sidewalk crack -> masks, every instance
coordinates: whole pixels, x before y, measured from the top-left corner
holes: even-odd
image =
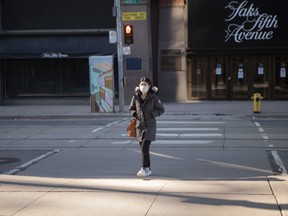
[[[34,203],[39,200],[43,197],[49,193],[49,191],[46,192],[34,200],[32,201],[28,204],[20,209],[14,213],[13,212],[12,216],[17,214],[23,210],[30,206]]]
[[[150,206],[145,214],[145,216],[147,216],[153,206],[156,201],[156,200],[159,196],[164,188],[168,183],[169,182],[165,182],[165,184],[164,184],[156,195],[152,202]]]
[[[28,204],[23,207],[11,215],[12,216],[17,214],[23,210],[27,208],[42,198],[48,194],[52,192],[54,192],[55,189],[64,185],[71,182],[76,180],[77,179],[73,179],[71,180],[70,180],[64,183],[59,185],[60,186],[56,186],[50,190],[47,191],[43,194],[37,198],[32,201]]]
[[[270,180],[268,176],[267,178],[268,184],[270,188],[272,194],[276,202],[281,216],[284,216],[281,206],[277,198],[276,194],[275,194]]]

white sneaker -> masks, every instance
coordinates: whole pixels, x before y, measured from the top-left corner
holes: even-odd
[[[151,169],[149,168],[143,168],[143,167],[138,171],[137,176],[140,177],[146,177],[151,175],[152,173]]]
[[[152,171],[151,168],[147,167],[149,168],[145,168],[146,170],[147,176],[148,176],[152,175]]]
[[[146,169],[142,167],[138,172],[137,175],[139,177],[144,177],[148,176],[146,172]]]

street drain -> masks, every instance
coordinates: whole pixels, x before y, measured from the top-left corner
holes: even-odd
[[[19,162],[22,160],[18,158],[7,157],[3,157],[5,158],[0,158],[0,164],[7,164],[12,163]]]

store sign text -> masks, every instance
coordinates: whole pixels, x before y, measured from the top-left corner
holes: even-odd
[[[278,24],[277,15],[272,15],[265,13],[261,13],[258,7],[255,7],[253,3],[249,4],[247,0],[243,1],[231,1],[224,9],[229,10],[229,16],[224,20],[228,25],[225,31],[226,35],[225,36],[225,42],[228,42],[229,40],[233,40],[237,43],[242,43],[243,41],[260,40],[271,40],[274,35],[274,30],[278,28]]]
[[[47,53],[42,53],[41,58],[51,58],[49,59],[56,58],[67,58],[69,57],[68,54],[58,53],[50,52],[52,53],[45,52]]]

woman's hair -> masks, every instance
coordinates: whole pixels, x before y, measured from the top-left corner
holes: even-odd
[[[143,81],[147,82],[149,86],[150,85],[152,88],[152,83],[150,79],[146,77],[142,77],[140,80],[140,83]]]

